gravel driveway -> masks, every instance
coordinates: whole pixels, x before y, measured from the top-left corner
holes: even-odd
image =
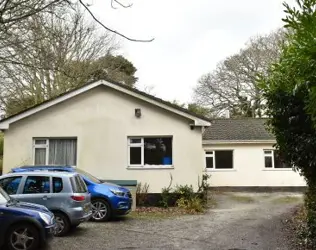
[[[284,250],[289,248],[286,244],[287,242],[282,232],[282,226],[281,219],[289,210],[302,202],[302,196],[298,194],[284,193],[262,194],[251,194],[225,193],[216,195],[217,205],[216,209],[210,209],[205,215],[185,216],[168,219],[143,219],[127,218],[116,221],[104,223],[93,223],[91,222],[83,224],[67,237],[59,238],[55,238],[47,249],[57,250],[84,249],[91,249],[95,250],[108,249],[205,249],[238,250],[245,249],[254,250],[258,249],[263,250]]]

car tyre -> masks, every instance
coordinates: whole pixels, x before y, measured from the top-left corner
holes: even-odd
[[[54,236],[59,237],[65,236],[69,231],[70,229],[70,223],[68,217],[62,213],[58,212],[54,212],[55,219],[56,223],[56,228]]]
[[[30,224],[24,223],[20,223],[22,224],[17,224],[11,227],[8,231],[7,236],[7,240],[6,244],[9,250],[34,250],[39,248],[40,244],[40,234],[36,227]]]
[[[82,223],[76,223],[78,224],[73,224],[70,226],[71,230],[75,229]]]
[[[91,220],[96,222],[100,222],[109,221],[111,217],[112,212],[111,207],[107,201],[102,199],[93,199],[91,203],[92,203],[92,215]]]

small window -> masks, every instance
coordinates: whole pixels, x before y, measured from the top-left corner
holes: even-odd
[[[71,177],[71,183],[73,190],[74,193],[86,193],[87,191],[87,187],[85,183],[82,178],[78,175],[77,175],[73,177]]]
[[[53,193],[60,193],[63,189],[63,183],[62,178],[57,177],[53,177]]]
[[[130,140],[130,144],[141,144],[142,140],[141,138],[130,138],[129,142]]]
[[[31,194],[50,193],[50,182],[49,177],[39,176],[28,176],[25,183],[23,193],[26,194]]]
[[[130,147],[130,165],[141,165],[142,163],[142,158],[141,160],[142,152],[142,148],[140,147]]]
[[[233,151],[231,150],[219,150],[215,151],[209,151],[205,152],[206,166],[207,169],[233,169]]]
[[[213,158],[214,157],[206,157],[206,168],[210,168],[210,169],[214,168],[214,162],[212,161],[214,161]]]
[[[0,185],[9,195],[13,195],[17,194],[18,189],[21,182],[22,178],[21,176],[17,176],[15,177],[10,177],[0,180]]]
[[[35,155],[34,164],[37,165],[46,165],[46,148],[35,148]]]
[[[279,151],[275,150],[264,150],[264,160],[265,168],[291,168],[285,162],[283,158],[280,154]]]
[[[46,145],[47,144],[47,140],[45,139],[41,140],[43,139],[36,139],[35,141],[35,145]]]

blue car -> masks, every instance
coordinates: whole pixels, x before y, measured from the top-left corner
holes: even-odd
[[[96,221],[107,221],[111,218],[120,215],[126,215],[131,211],[132,203],[133,202],[131,192],[126,188],[111,183],[105,182],[80,169],[69,166],[20,166],[22,167],[13,168],[10,172],[39,171],[57,171],[76,172],[80,174],[85,182],[91,195],[92,211],[92,215],[91,220]]]
[[[46,207],[30,203],[19,202],[11,198],[0,186],[0,249],[5,247],[11,250],[32,250],[39,249],[46,244],[53,234],[56,226],[54,216]]]

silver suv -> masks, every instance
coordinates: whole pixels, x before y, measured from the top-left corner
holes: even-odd
[[[40,204],[45,206],[54,213],[56,221],[56,229],[55,236],[64,236],[71,228],[75,228],[81,223],[90,219],[92,215],[91,198],[86,186],[80,175],[76,173],[66,173],[42,171],[36,172],[12,173],[0,176],[0,185],[10,196],[18,201]]]

